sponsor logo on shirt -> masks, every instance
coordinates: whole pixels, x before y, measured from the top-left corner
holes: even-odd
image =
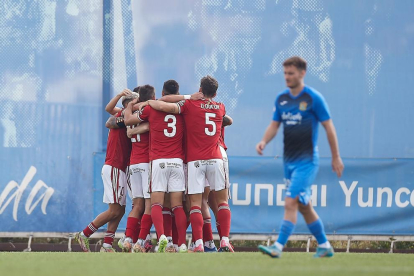
[[[283,101],[279,104],[282,106],[283,106],[288,103],[287,101]]]
[[[290,112],[287,113],[285,112],[282,113],[282,119],[287,122],[285,123],[288,125],[294,125],[301,124],[302,119],[302,115],[298,112],[297,114],[293,114]]]

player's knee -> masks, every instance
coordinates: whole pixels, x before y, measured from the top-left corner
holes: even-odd
[[[286,198],[285,203],[285,210],[288,211],[297,211],[298,209],[298,202],[295,200],[290,198]]]
[[[304,215],[310,212],[311,211],[311,207],[310,203],[306,205],[300,204],[299,205],[299,212]]]

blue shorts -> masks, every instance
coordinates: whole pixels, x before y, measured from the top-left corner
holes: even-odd
[[[314,162],[307,162],[309,163],[291,164],[285,164],[284,169],[285,169],[286,191],[286,196],[289,197],[294,198],[298,197],[299,202],[304,205],[308,205],[311,195],[311,187],[317,174],[319,168],[319,164]]]

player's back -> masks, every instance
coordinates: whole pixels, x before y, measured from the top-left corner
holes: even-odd
[[[130,156],[131,152],[131,140],[128,138],[126,128],[120,128],[116,129],[111,129],[109,132],[107,144],[107,151],[106,155],[105,164],[109,165],[116,168],[120,169],[123,171],[125,171],[129,163]],[[120,116],[120,112],[116,116]]]
[[[141,120],[148,120],[150,127],[150,131],[149,160],[177,158],[184,160],[183,140],[184,130],[184,121],[181,115],[177,114],[170,114],[155,110],[149,106],[146,106],[139,116]]]
[[[189,162],[197,160],[222,159],[219,147],[219,142],[221,131],[223,118],[225,114],[225,109],[224,104],[208,100],[199,100],[195,101],[189,100],[187,101],[183,101],[178,104],[180,108],[180,113],[184,115],[184,118],[186,127],[187,149],[187,161]]]
[[[131,138],[132,146],[132,150],[130,159],[130,163],[131,165],[135,164],[148,163],[149,161],[149,132],[145,132],[147,133],[133,135]]]

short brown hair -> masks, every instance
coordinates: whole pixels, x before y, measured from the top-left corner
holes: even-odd
[[[139,93],[139,101],[141,102],[145,102],[145,101],[153,99],[153,98],[155,95],[155,88],[152,86],[147,84],[147,85],[140,86],[138,93]]]
[[[215,78],[208,75],[204,77],[203,77],[200,82],[200,86],[202,89],[202,93],[207,97],[214,97],[217,91],[218,87],[218,83],[216,79]]]
[[[297,69],[306,71],[307,67],[307,61],[302,58],[298,56],[293,56],[284,61],[283,64],[284,67],[289,66],[295,66]]]

